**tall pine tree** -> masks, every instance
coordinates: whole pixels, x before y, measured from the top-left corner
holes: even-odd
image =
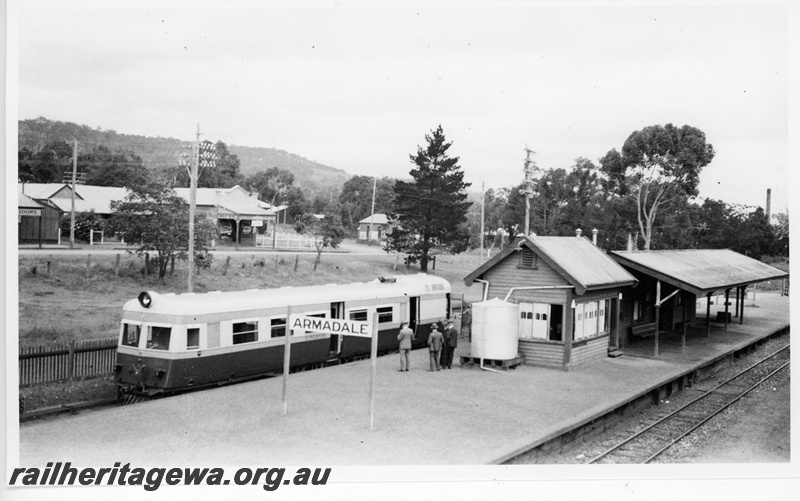
[[[426,135],[427,147],[418,147],[417,155],[409,155],[415,166],[410,172],[414,182],[396,181],[395,186],[395,211],[393,218],[397,225],[387,237],[387,251],[397,251],[407,254],[410,262],[420,262],[421,271],[426,272],[431,257],[440,253],[460,253],[467,249],[469,235],[465,225],[469,204],[465,190],[470,184],[463,182],[463,173],[458,165],[458,157],[451,158],[446,154],[452,143],[447,143],[441,125],[437,129]]]

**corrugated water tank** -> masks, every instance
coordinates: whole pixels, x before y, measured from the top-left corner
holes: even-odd
[[[517,304],[504,301],[497,298],[472,304],[472,339],[470,353],[472,357],[496,360],[509,360],[515,358],[518,352],[518,326],[519,308]]]

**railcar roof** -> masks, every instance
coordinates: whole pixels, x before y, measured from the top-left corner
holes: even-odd
[[[260,308],[360,300],[375,299],[383,297],[414,296],[432,292],[450,293],[450,284],[443,278],[422,274],[404,276],[386,277],[385,282],[378,279],[369,282],[345,284],[335,284],[223,292],[169,294],[149,293],[153,299],[149,308],[142,307],[136,298],[124,304],[124,310],[145,313],[160,313],[176,315],[193,314],[210,314],[223,312],[255,310]]]

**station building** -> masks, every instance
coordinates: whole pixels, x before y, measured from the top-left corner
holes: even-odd
[[[487,261],[464,279],[467,287],[477,282],[484,286],[483,300],[495,297],[519,305],[519,350],[526,364],[568,370],[572,366],[605,357],[614,350],[620,335],[620,318],[622,290],[638,285],[637,279],[593,243],[584,237],[530,236],[521,238]]]

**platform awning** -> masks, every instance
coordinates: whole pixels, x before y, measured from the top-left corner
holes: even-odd
[[[728,249],[688,249],[683,250],[633,251],[613,251],[609,253],[620,265],[647,275],[699,296],[771,280],[787,278],[789,273]]]
[[[228,205],[218,207],[217,216],[218,219],[236,219],[241,220],[264,221],[275,220],[277,214],[251,205],[234,205],[230,204]]]

